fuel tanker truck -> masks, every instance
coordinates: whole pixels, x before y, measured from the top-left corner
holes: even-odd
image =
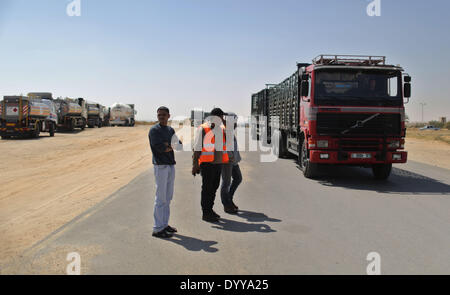
[[[129,126],[133,127],[135,124],[135,114],[138,114],[137,113],[134,108],[135,108],[135,104],[128,104],[116,103],[111,106],[110,111],[110,125],[113,126]]]
[[[57,98],[55,102],[58,114],[58,130],[67,130],[72,131],[76,128],[81,128],[79,129],[84,130],[87,123],[88,118],[88,114],[86,105],[86,101],[82,98],[75,99],[71,98]]]
[[[51,93],[50,96],[46,95],[47,99],[43,99],[41,95],[21,96],[4,96],[4,100],[0,102],[0,135],[2,139],[7,139],[16,136],[38,138],[41,132],[49,132],[50,136],[54,136],[55,131],[58,123],[57,111],[54,102],[51,98]]]
[[[93,102],[88,102],[87,104],[87,108],[88,118],[87,123],[89,128],[94,128],[96,125],[99,129],[103,126],[104,114],[103,106],[97,103]]]

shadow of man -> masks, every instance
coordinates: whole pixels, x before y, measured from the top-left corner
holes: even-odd
[[[262,233],[277,232],[268,225],[259,223],[247,223],[230,220],[222,218],[218,221],[220,222],[211,227],[218,229],[229,231],[238,232],[260,232]]]
[[[166,240],[182,246],[186,248],[187,250],[192,251],[199,251],[204,250],[202,251],[213,253],[218,251],[218,249],[213,247],[211,247],[219,242],[213,241],[205,241],[195,238],[182,235],[178,234],[174,234],[172,238]]]
[[[266,221],[271,222],[281,222],[281,220],[279,219],[271,218],[266,215],[267,214],[255,212],[242,210],[239,210],[237,216],[245,219],[249,222],[262,222]]]

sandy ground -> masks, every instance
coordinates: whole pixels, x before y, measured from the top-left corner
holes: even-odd
[[[450,169],[450,144],[445,143],[441,141],[432,141],[424,140],[413,138],[406,138],[405,148],[408,152],[408,159],[419,162],[443,168]]]
[[[151,166],[151,155],[147,136],[150,126],[138,126],[134,128],[116,127],[112,128],[90,129],[77,133],[57,133],[53,139],[43,133],[39,139],[0,140],[0,202],[0,265],[13,258],[75,217],[116,191]]]
[[[147,136],[150,126],[138,126],[134,128],[115,128],[87,129],[83,132],[73,133],[57,133],[53,139],[44,134],[39,139],[15,140],[0,140],[0,265],[18,257],[25,250],[41,240],[77,216],[113,193],[147,169],[151,168],[151,155]],[[450,169],[450,145],[440,142],[431,142],[409,138],[406,145],[411,160]]]

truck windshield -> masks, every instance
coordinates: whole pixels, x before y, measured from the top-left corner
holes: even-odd
[[[402,106],[401,89],[401,74],[399,71],[367,70],[337,70],[316,71],[315,76],[315,104],[320,105],[344,105],[367,106]]]

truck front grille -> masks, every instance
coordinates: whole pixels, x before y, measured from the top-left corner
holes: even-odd
[[[353,126],[359,121],[361,122],[374,115],[375,114],[360,114],[338,113],[317,113],[317,133],[321,135],[377,135],[400,135],[401,131],[401,119],[400,114],[381,114],[358,127],[350,129]],[[343,132],[348,129],[348,132]]]

